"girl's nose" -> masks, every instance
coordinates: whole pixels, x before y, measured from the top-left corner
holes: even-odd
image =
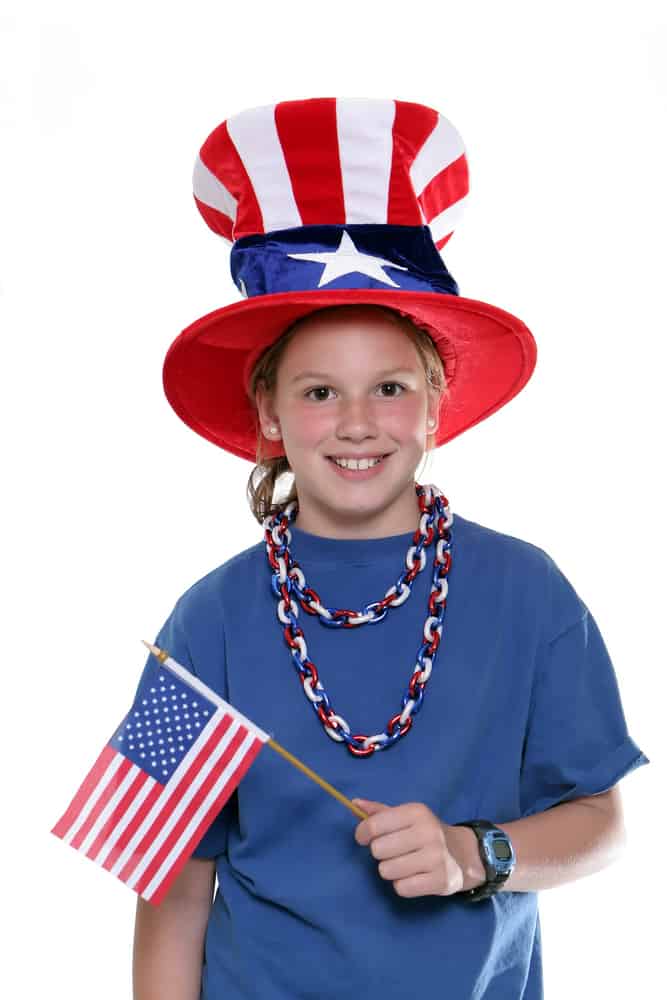
[[[337,435],[350,438],[363,438],[377,435],[377,424],[372,405],[366,400],[348,400],[342,406],[339,412],[339,418],[337,428]]]

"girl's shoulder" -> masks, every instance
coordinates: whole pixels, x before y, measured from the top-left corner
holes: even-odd
[[[220,594],[230,587],[237,587],[241,581],[246,579],[250,576],[256,576],[259,567],[265,568],[266,560],[266,545],[262,540],[233,555],[194,581],[181,595],[180,601],[193,601]]]
[[[541,546],[525,538],[495,529],[455,514],[453,528],[457,529],[455,536],[459,543],[459,558],[466,558],[478,579],[489,575],[509,588],[515,596],[525,595],[532,607],[549,622],[554,631],[581,620],[589,613],[587,607],[554,557]]]
[[[455,513],[452,528],[455,545],[457,538],[461,543],[462,547],[476,554],[499,558],[505,561],[514,561],[518,565],[523,565],[527,571],[531,569],[538,572],[548,570],[555,565],[553,558],[539,545],[522,537],[498,530],[464,517]]]
[[[265,570],[266,556],[266,547],[263,540],[235,554],[197,579],[182,592],[176,603],[175,610],[185,618],[196,615],[200,620],[205,614],[219,614],[226,595],[237,593],[240,589],[244,589],[254,580],[258,579],[260,568]]]

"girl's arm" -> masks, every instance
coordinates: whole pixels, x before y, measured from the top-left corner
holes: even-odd
[[[215,880],[215,860],[190,858],[158,907],[137,896],[133,958],[133,1000],[199,1000],[200,995],[205,933],[212,900]]]

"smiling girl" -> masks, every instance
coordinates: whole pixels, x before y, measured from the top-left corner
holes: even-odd
[[[423,996],[483,1000],[537,1000],[543,996],[538,891],[596,872],[617,858],[625,836],[617,782],[648,760],[628,733],[613,666],[593,616],[549,555],[539,547],[454,514],[442,490],[415,477],[423,456],[507,404],[527,382],[535,365],[535,342],[523,322],[500,308],[461,296],[439,253],[451,235],[468,188],[466,152],[452,123],[428,107],[400,102],[324,99],[282,103],[241,113],[217,126],[201,149],[194,175],[196,205],[212,229],[232,243],[232,275],[246,300],[200,318],[173,342],[164,364],[164,387],[170,403],[188,426],[218,446],[253,463],[247,498],[264,537],[197,581],[179,598],[154,641],[356,803],[367,817],[355,825],[340,804],[274,754],[262,754],[207,830],[159,908],[137,898],[133,988],[136,1000],[207,1000]],[[149,656],[140,685],[156,678],[159,664]]]

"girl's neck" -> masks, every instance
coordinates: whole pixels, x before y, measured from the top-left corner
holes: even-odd
[[[398,498],[389,506],[385,505],[366,511],[361,508],[343,509],[325,508],[309,502],[309,498],[300,496],[298,513],[293,525],[311,535],[344,540],[375,539],[402,535],[415,530],[418,526],[420,517],[419,505],[413,483],[407,492]]]

